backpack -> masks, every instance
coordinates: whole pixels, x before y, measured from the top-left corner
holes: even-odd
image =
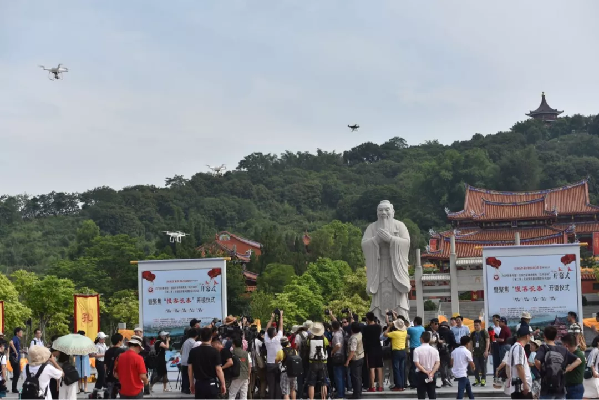
[[[156,369],[158,364],[158,353],[157,353],[155,344],[150,347],[150,351],[146,358],[145,359],[145,364],[147,369]]]
[[[308,339],[302,335],[301,338],[301,344],[300,355],[301,359],[307,363],[308,363],[309,358],[310,354],[310,348],[308,344]]]
[[[44,399],[46,396],[49,387],[46,387],[42,395],[41,390],[39,382],[39,378],[41,375],[46,365],[47,364],[42,364],[36,374],[32,375],[30,371],[29,365],[26,366],[26,379],[24,383],[22,388],[21,399]]]
[[[231,367],[230,368],[230,372],[231,378],[236,378],[240,376],[241,363],[239,357],[233,353],[231,353],[232,355],[232,359],[233,363]]]
[[[547,390],[550,394],[563,394],[565,386],[565,372],[564,365],[565,359],[563,354],[561,353],[553,346],[544,345],[546,350],[544,360],[542,367],[542,378],[541,382],[542,388]]]
[[[68,386],[74,383],[79,381],[80,378],[77,370],[73,365],[69,363],[65,363],[62,368],[64,373],[63,382]]]
[[[283,361],[284,369],[285,370],[281,372],[286,372],[288,377],[292,377],[291,378],[300,376],[302,374],[303,368],[302,358],[298,356],[296,350],[288,347],[283,349],[284,354],[285,356]]]
[[[255,367],[259,369],[262,369],[266,367],[266,364],[264,359],[261,354],[265,351],[262,347],[262,341],[260,346],[261,350],[260,354],[258,354],[258,347],[257,347],[255,342],[254,341],[254,345],[252,348],[252,357],[255,363]]]

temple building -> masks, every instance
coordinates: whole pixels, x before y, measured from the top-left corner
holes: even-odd
[[[543,91],[541,102],[537,109],[526,114],[528,116],[535,119],[543,121],[547,123],[550,123],[556,120],[558,116],[564,112],[556,109],[551,108],[548,104],[546,100],[545,94]]]
[[[595,255],[599,255],[599,207],[591,204],[588,191],[588,179],[577,183],[552,189],[523,192],[496,191],[477,188],[467,185],[463,210],[455,212],[445,210],[453,229],[438,233],[432,230],[427,250],[422,256],[423,261],[435,264],[439,272],[437,285],[449,285],[448,279],[440,279],[449,276],[450,244],[453,236],[455,241],[456,265],[456,272],[477,275],[473,270],[482,270],[482,246],[535,245],[562,244],[579,241],[588,243],[587,249]],[[587,272],[582,275],[584,288],[594,294],[599,286],[593,274]],[[481,289],[472,292],[471,300],[482,300],[485,296]]]
[[[261,253],[262,244],[225,231],[216,233],[214,241],[201,246],[196,250],[204,256],[208,254],[215,256],[228,257],[241,263],[243,268],[246,286],[246,291],[251,292],[256,290],[256,282],[258,274],[250,271],[246,270],[246,266],[250,261],[252,255],[259,257]]]

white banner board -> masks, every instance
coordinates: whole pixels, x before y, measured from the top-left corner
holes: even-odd
[[[493,326],[492,316],[496,314],[508,318],[508,326],[513,330],[520,321],[520,316],[523,311],[529,312],[532,317],[530,325],[542,329],[548,325],[556,325],[559,337],[563,335],[567,329],[567,312],[574,311],[582,318],[582,301],[580,267],[580,244],[566,244],[562,245],[483,247],[483,256],[485,307],[487,326]]]
[[[139,293],[139,308],[140,324],[143,328],[145,337],[157,337],[160,331],[169,332],[172,337],[183,335],[185,329],[193,318],[198,320],[204,325],[216,318],[223,321],[226,314],[227,301],[226,292],[226,260],[221,258],[212,259],[166,260],[138,261]]]

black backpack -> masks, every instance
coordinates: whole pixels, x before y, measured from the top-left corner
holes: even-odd
[[[232,354],[232,358],[231,356],[233,362],[232,366],[230,368],[230,372],[231,378],[236,378],[240,376],[241,370],[240,372],[241,367],[241,363],[239,357],[233,353]]]
[[[79,381],[80,378],[77,370],[73,365],[69,363],[65,363],[62,368],[64,374],[63,381],[67,386]]]
[[[548,393],[553,394],[564,394],[565,384],[565,370],[564,366],[565,362],[565,356],[554,346],[544,345],[545,351],[544,363],[542,365],[542,378],[541,383],[542,389],[547,389]]]
[[[284,372],[286,372],[288,377],[297,377],[301,375],[303,368],[302,357],[298,356],[296,350],[292,348],[286,346],[283,350],[285,357],[283,361],[284,368]]]
[[[46,387],[43,394],[40,394],[41,390],[40,388],[39,379],[46,365],[47,364],[42,364],[39,369],[37,373],[33,376],[30,372],[29,365],[26,366],[26,379],[22,387],[21,399],[44,399],[46,396],[49,387]]]
[[[158,365],[158,354],[156,350],[156,343],[152,346],[150,346],[150,350],[148,355],[146,356],[145,361],[145,365],[147,369],[156,369]]]

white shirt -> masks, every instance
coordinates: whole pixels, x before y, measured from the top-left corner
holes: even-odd
[[[104,343],[97,343],[96,346],[96,360],[99,361],[103,362],[104,360],[104,354],[106,353],[107,349],[107,345]]]
[[[39,339],[35,338],[37,339],[33,339],[30,344],[30,348],[31,347],[38,345],[36,346],[44,346],[44,344],[43,340]]]
[[[181,365],[184,366],[188,366],[188,362],[189,354],[191,350],[197,342],[195,338],[189,338],[183,343],[181,351]]]
[[[280,341],[283,335],[283,331],[279,330],[274,338],[269,338],[268,335],[265,338],[265,342],[267,353],[267,364],[270,363],[274,364],[276,359],[276,355],[278,351],[282,349]]]
[[[44,368],[44,369],[39,378],[40,394],[41,395],[46,392],[45,399],[48,400],[52,400],[52,395],[49,386],[51,379],[60,379],[63,373],[48,363]],[[36,367],[29,366],[29,370],[30,374],[36,374],[41,366],[34,366]],[[27,366],[23,369],[22,378],[24,381],[27,377]],[[48,388],[47,392],[46,388]]]
[[[493,328],[495,333],[495,337],[497,338],[500,334],[501,330],[501,326],[494,326]]]
[[[0,357],[0,369],[1,367],[2,366],[6,366],[7,364],[7,356],[5,354],[1,354]],[[0,383],[3,380],[2,375],[0,370]],[[7,373],[8,375],[8,370]]]
[[[419,363],[424,369],[431,372],[435,364],[435,363],[440,361],[439,353],[438,350],[432,347],[428,343],[424,343],[418,347],[414,350],[413,361]]]
[[[529,388],[532,388],[532,377],[529,364],[526,356],[525,351],[521,344],[518,342],[513,345],[510,351],[511,356],[510,356],[511,376],[512,379],[519,377],[518,372],[516,368],[517,365],[523,365],[525,374],[526,382]],[[510,393],[514,393],[516,388],[512,385],[510,388]]]
[[[467,371],[469,362],[473,362],[472,354],[466,347],[460,346],[451,353],[451,357],[453,361],[452,371],[455,377],[456,378],[460,378],[467,377]]]

